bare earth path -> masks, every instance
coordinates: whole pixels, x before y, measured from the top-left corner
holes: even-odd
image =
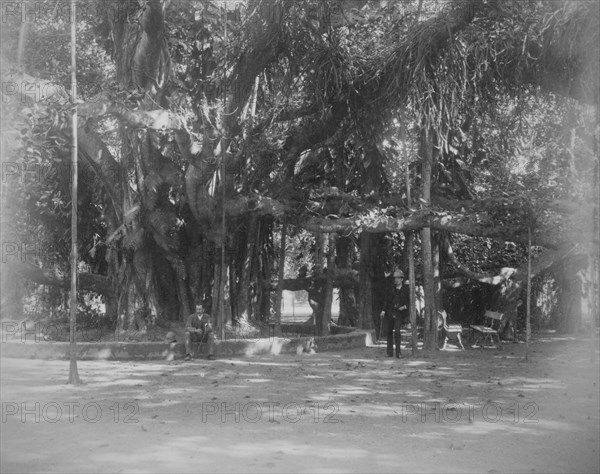
[[[188,362],[79,362],[79,371],[85,386],[67,386],[68,362],[2,358],[2,407],[1,472],[500,472],[599,472],[599,398],[598,347],[594,351],[595,362],[591,362],[591,341],[540,337],[533,345],[532,361],[522,362],[524,344],[505,344],[502,350],[443,351],[430,358],[385,359],[383,347],[301,356],[268,356]]]

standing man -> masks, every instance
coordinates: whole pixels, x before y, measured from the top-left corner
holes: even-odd
[[[192,359],[192,342],[197,342],[208,343],[208,359],[210,360],[214,359],[214,352],[215,338],[212,326],[210,322],[211,318],[209,314],[205,312],[203,305],[199,304],[196,307],[196,311],[189,316],[186,324],[185,341],[185,347],[186,351],[185,360],[188,361]]]
[[[408,319],[409,313],[409,303],[410,293],[408,280],[404,281],[404,273],[400,270],[396,270],[393,275],[394,279],[394,288],[390,296],[385,303],[384,308],[380,315],[384,320],[384,324],[387,334],[387,357],[394,357],[394,341],[396,348],[396,357],[400,359],[401,353],[401,335],[400,330],[404,321]]]

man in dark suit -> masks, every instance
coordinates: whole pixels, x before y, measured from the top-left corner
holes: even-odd
[[[186,351],[185,360],[192,360],[192,343],[197,342],[208,343],[208,359],[214,359],[214,352],[215,338],[211,323],[211,318],[209,314],[205,312],[203,305],[196,305],[196,311],[189,316],[186,324],[185,341],[185,347]]]
[[[393,275],[394,279],[394,287],[391,294],[385,303],[384,308],[380,316],[384,318],[384,324],[387,335],[387,357],[394,357],[394,341],[396,347],[395,356],[400,359],[401,353],[401,335],[400,330],[403,323],[408,320],[409,314],[409,303],[410,293],[408,280],[404,281],[404,273],[400,270],[396,270]]]

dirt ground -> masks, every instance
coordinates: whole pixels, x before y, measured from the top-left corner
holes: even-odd
[[[1,472],[465,472],[599,472],[600,409],[598,351],[591,340],[539,335],[532,345],[530,362],[523,362],[524,344],[504,343],[502,349],[443,350],[430,357],[393,359],[385,357],[385,347],[379,346],[334,353],[166,362],[79,361],[78,366],[84,386],[66,385],[69,362],[2,358],[1,384],[2,407]]]

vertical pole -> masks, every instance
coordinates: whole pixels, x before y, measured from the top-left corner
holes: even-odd
[[[77,141],[78,137],[77,133],[78,119],[76,102],[77,98],[76,65],[76,0],[72,0],[71,7],[71,92],[72,107],[71,112],[72,133],[71,156],[71,198],[72,202],[71,211],[71,253],[70,264],[71,274],[70,297],[70,363],[68,383],[73,384],[80,384],[81,381],[78,374],[76,353],[77,349],[76,342],[77,287],[77,263],[78,259],[77,238],[78,179],[77,164],[77,158],[78,154]]]
[[[227,97],[227,77],[225,74],[225,86],[223,89],[223,117],[220,143],[221,149],[221,167],[220,171],[221,177],[222,199],[221,240],[221,251],[220,274],[219,283],[220,287],[219,296],[219,307],[218,320],[219,336],[221,340],[225,340],[225,323],[226,319],[225,310],[225,280],[227,273],[225,268],[226,262],[226,219],[225,212],[226,194],[225,171],[226,171],[225,162],[226,154],[225,149],[226,145],[224,137],[225,129],[225,120]],[[227,49],[227,5],[224,1],[223,5],[224,13],[224,36],[225,46]]]
[[[224,149],[225,145],[225,140],[221,136],[221,169],[222,205],[221,228],[221,256],[220,263],[219,286],[219,308],[218,319],[219,337],[224,341],[226,315],[225,312],[225,288],[226,290],[225,279],[227,278],[226,263],[226,228],[225,205],[226,196],[225,185],[225,153]]]
[[[418,343],[418,333],[416,311],[415,284],[414,242],[414,231],[409,231],[406,244],[407,246],[409,265],[409,275],[410,301],[409,305],[410,317],[410,322],[412,330],[411,343],[412,355],[416,355]],[[409,163],[406,164],[406,182],[407,204],[409,208],[412,204],[410,181],[410,174]]]
[[[600,243],[600,176],[598,148],[600,137],[596,132],[593,146],[594,154],[596,160],[594,168],[593,193],[592,219],[593,225],[593,248],[590,267],[591,273],[590,277],[589,298],[589,315],[591,327],[591,339],[590,362],[597,363],[596,352],[598,345],[597,331],[598,329],[597,319],[599,314],[600,306],[599,281],[600,283],[600,257],[599,253]],[[598,131],[598,126],[600,122],[600,109],[596,106],[595,123],[594,130]]]
[[[527,283],[526,312],[526,330],[525,353],[525,360],[528,361],[529,353],[529,346],[531,330],[530,322],[531,300],[531,223],[528,228],[528,260]]]

